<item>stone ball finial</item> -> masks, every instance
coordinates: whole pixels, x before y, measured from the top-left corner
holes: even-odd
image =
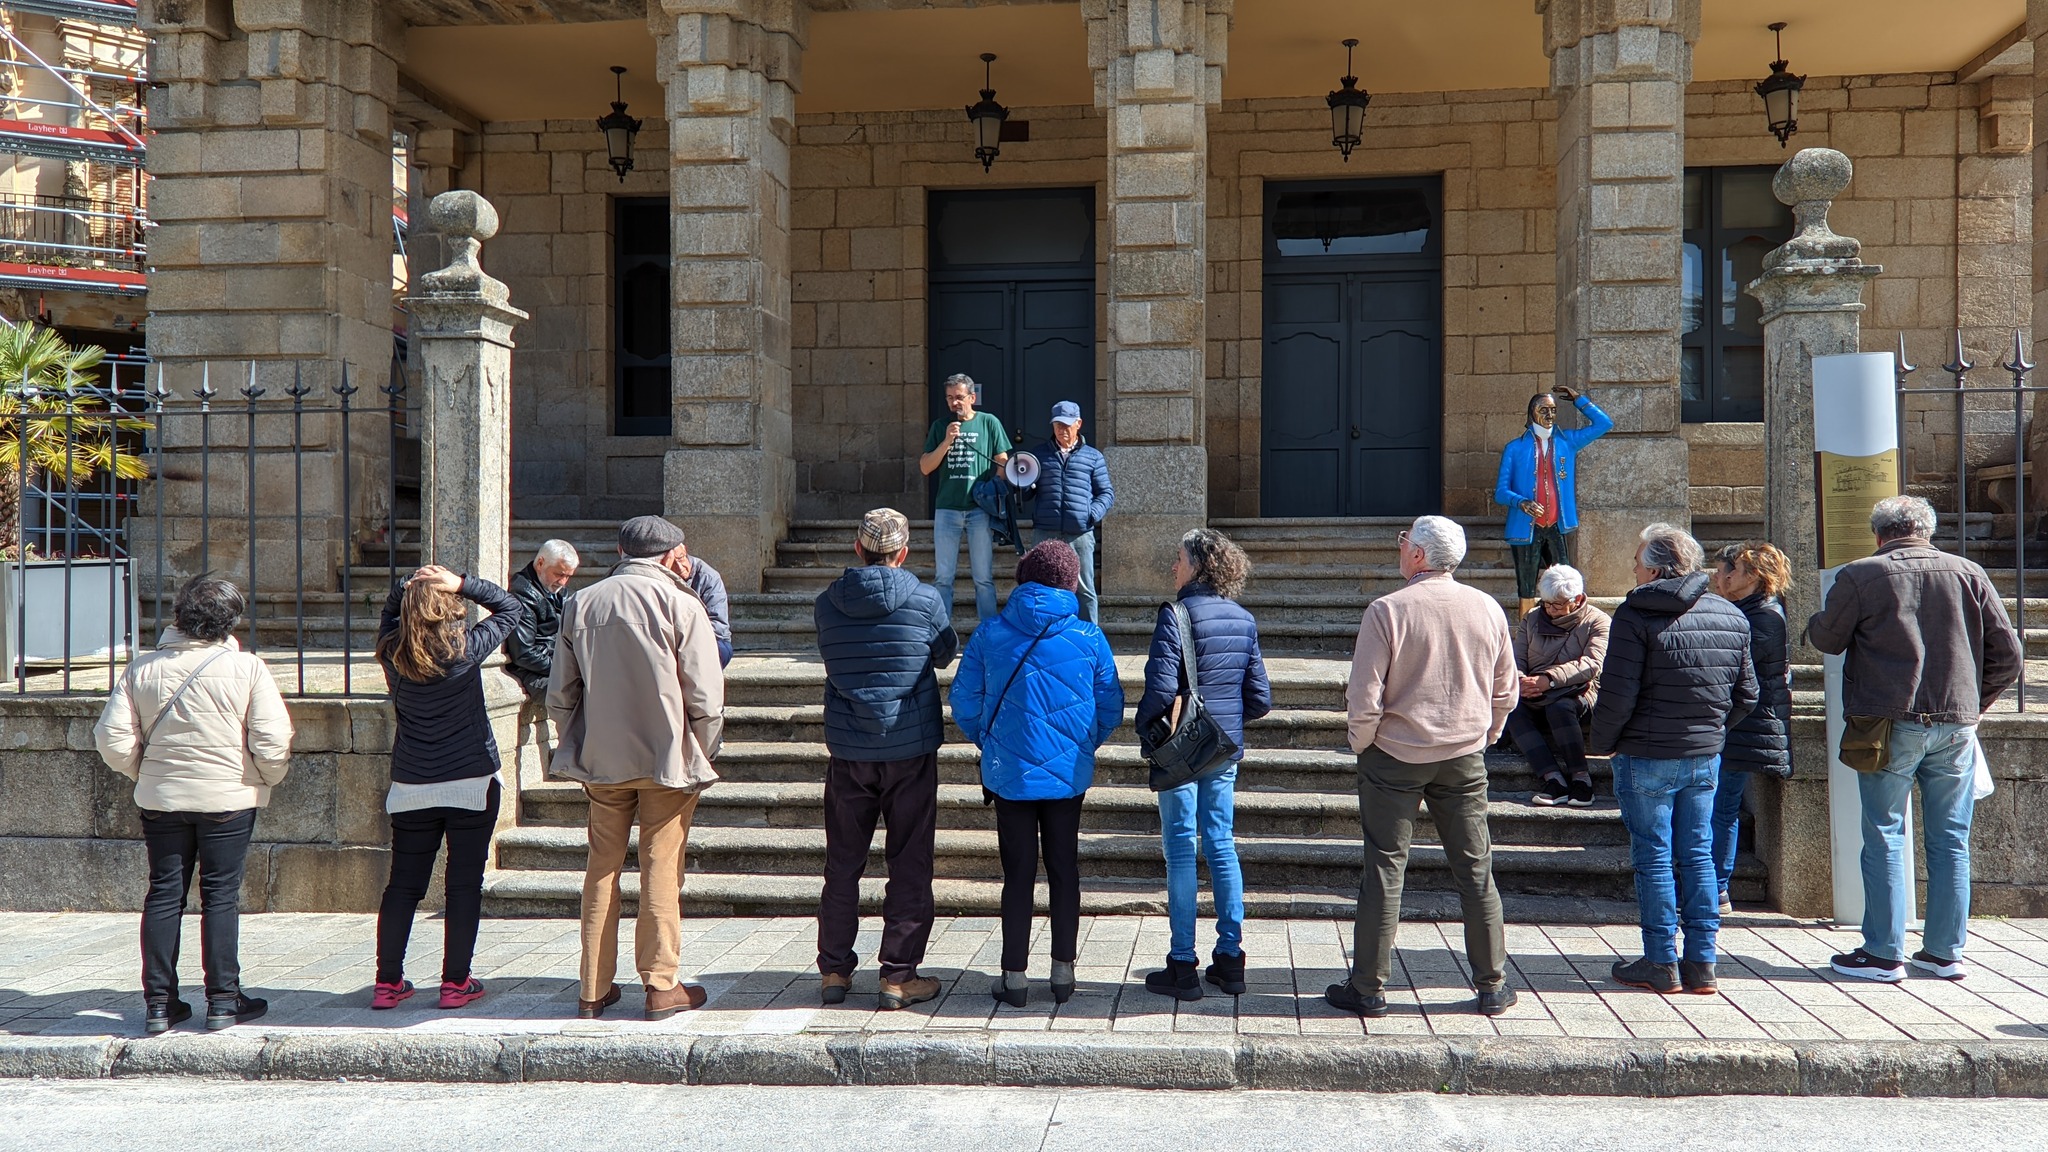
[[[436,195],[430,202],[428,213],[430,225],[443,236],[487,240],[495,235],[499,227],[499,219],[495,208],[477,192],[466,190],[455,190]]]
[[[1773,192],[1777,199],[1789,206],[1795,206],[1803,202],[1832,201],[1847,190],[1853,175],[1853,164],[1843,152],[1827,148],[1803,148],[1778,169],[1773,181]]]

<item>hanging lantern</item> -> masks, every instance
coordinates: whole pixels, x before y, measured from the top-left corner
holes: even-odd
[[[1347,163],[1352,150],[1361,142],[1365,112],[1370,100],[1369,93],[1356,87],[1357,77],[1353,74],[1352,53],[1359,42],[1355,37],[1342,41],[1347,50],[1346,75],[1342,77],[1342,88],[1328,94],[1327,101],[1331,113],[1333,141]]]
[[[611,104],[612,112],[596,121],[597,126],[604,135],[610,167],[616,172],[622,184],[625,180],[626,174],[634,168],[633,142],[643,122],[626,114],[627,106],[622,97],[622,78],[627,69],[621,66],[612,66],[610,70],[615,74],[615,99]]]
[[[1799,95],[1804,85],[1805,77],[1790,73],[1782,49],[1782,30],[1788,25],[1782,21],[1767,25],[1777,35],[1778,57],[1770,66],[1771,74],[1753,89],[1764,101],[1769,129],[1784,148],[1790,136],[1796,133]]]
[[[975,157],[982,162],[985,172],[989,171],[998,155],[1002,126],[1009,116],[1009,110],[995,101],[995,92],[992,86],[992,62],[998,57],[991,53],[983,53],[980,57],[985,66],[985,87],[980,91],[981,101],[966,109],[967,116],[974,127],[976,144]]]

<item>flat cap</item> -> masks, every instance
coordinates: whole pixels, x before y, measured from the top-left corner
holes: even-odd
[[[644,515],[627,520],[621,527],[619,535],[619,550],[624,557],[641,558],[659,556],[685,543],[685,532],[662,516]]]

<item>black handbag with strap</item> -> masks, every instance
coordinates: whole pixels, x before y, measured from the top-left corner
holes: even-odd
[[[1181,786],[1236,758],[1242,751],[1202,702],[1198,682],[1198,656],[1190,617],[1184,605],[1177,601],[1168,604],[1175,618],[1181,650],[1180,669],[1181,691],[1169,716],[1164,718],[1164,732],[1143,751],[1150,768],[1148,784],[1153,791],[1160,792]]]

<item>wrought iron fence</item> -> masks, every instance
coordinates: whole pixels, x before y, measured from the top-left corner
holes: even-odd
[[[1959,556],[1971,557],[1971,470],[1967,445],[1971,402],[2009,394],[2012,402],[2012,536],[2015,607],[2014,624],[2020,638],[2022,658],[2016,692],[2016,709],[2026,712],[2027,599],[2027,546],[2031,528],[2027,503],[2029,416],[2030,398],[2048,388],[2028,383],[2036,365],[2027,361],[2025,332],[2015,329],[2009,359],[1996,366],[2010,377],[2010,384],[1973,384],[1968,375],[1980,366],[1968,360],[1962,331],[1954,330],[1950,361],[1939,368],[1953,381],[1945,387],[1909,387],[1908,379],[1920,370],[1908,360],[1903,333],[1899,338],[1895,366],[1896,418],[1899,431],[1901,480],[1908,484],[1912,475],[1910,437],[1905,433],[1908,396],[1939,397],[1953,401],[1956,451],[1954,478],[1955,528],[1954,548]],[[1979,471],[2002,476],[2003,464]]]
[[[0,630],[15,691],[104,692],[128,656],[153,646],[183,579],[208,571],[242,584],[249,607],[239,639],[245,649],[271,658],[282,689],[293,695],[355,694],[369,653],[357,627],[375,628],[377,606],[400,579],[401,469],[410,389],[402,360],[394,355],[382,385],[366,385],[354,366],[318,360],[186,364],[178,387],[165,364],[115,368],[104,381],[75,375],[58,385],[0,381],[0,513],[14,514],[12,525],[0,520]],[[381,693],[380,678],[362,688]]]

